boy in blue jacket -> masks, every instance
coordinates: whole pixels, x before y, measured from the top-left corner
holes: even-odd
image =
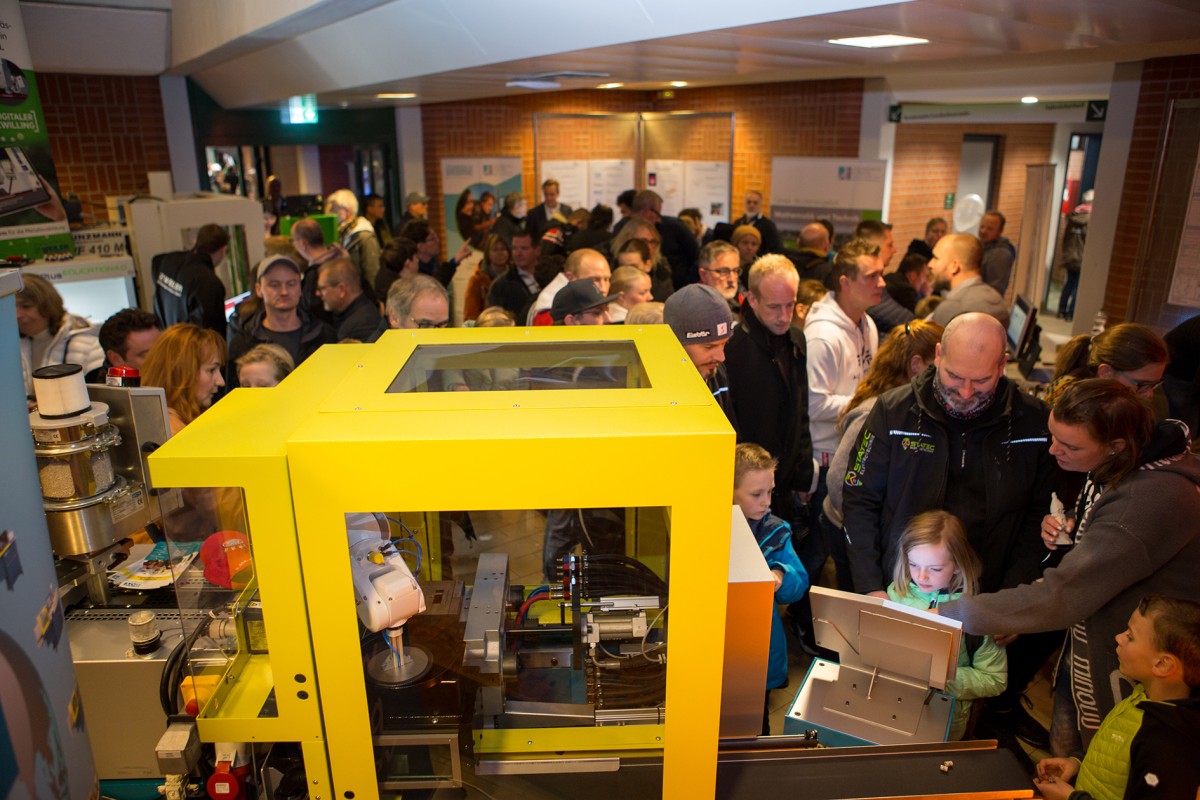
[[[781,616],[777,605],[799,601],[810,586],[810,580],[792,545],[792,532],[788,523],[770,513],[770,506],[776,461],[764,448],[752,443],[743,443],[736,446],[734,481],[734,503],[740,507],[748,522],[775,581],[774,602],[763,721],[762,735],[769,735],[769,699],[771,690],[785,686],[788,679],[787,646]]]

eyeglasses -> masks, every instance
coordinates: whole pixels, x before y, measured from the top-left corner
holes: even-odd
[[[1163,382],[1163,378],[1156,381],[1146,381],[1136,380],[1132,378],[1124,371],[1116,370],[1117,374],[1121,375],[1127,381],[1133,385],[1137,394],[1152,394]]]
[[[739,269],[729,268],[714,269],[705,267],[707,268],[701,268],[705,271],[726,279],[739,273]]]
[[[446,328],[449,324],[449,320],[444,320],[439,322],[426,319],[419,319],[411,317],[409,319],[413,322],[416,328],[421,329],[439,329]]]

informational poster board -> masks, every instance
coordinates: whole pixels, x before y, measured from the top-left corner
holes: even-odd
[[[771,216],[785,241],[796,240],[802,227],[818,218],[831,220],[837,234],[847,234],[863,219],[881,219],[884,196],[886,162],[882,160],[854,160],[831,158],[804,158],[776,157],[772,164]]]
[[[34,260],[48,254],[69,254],[75,252],[65,210],[60,199],[59,187],[18,1],[0,0],[0,257],[19,254]]]
[[[1168,299],[1168,304],[1200,308],[1200,157],[1198,157],[1189,195],[1187,211],[1180,237]]]
[[[684,160],[647,159],[645,163],[644,187],[658,193],[663,199],[662,213],[667,216],[676,216],[681,209],[687,207],[684,202],[685,190],[685,164]]]
[[[568,205],[573,209],[588,208],[589,192],[589,162],[584,160],[543,160],[540,166],[541,183],[552,178],[559,182],[560,189],[559,202]],[[541,198],[539,183],[538,192],[539,202]]]
[[[469,231],[460,230],[456,213],[465,194],[473,200],[478,200],[484,192],[490,192],[498,199],[491,214],[499,214],[500,202],[507,193],[521,190],[521,157],[476,157],[471,158],[446,158],[441,161],[443,210],[446,235],[446,252],[452,256],[469,236]]]
[[[600,203],[612,207],[616,212],[616,199],[621,192],[635,188],[635,164],[633,159],[594,159],[589,161],[589,209]]]
[[[729,221],[731,180],[729,163],[724,161],[685,161],[684,199],[683,207],[690,207],[699,209],[705,224],[710,227],[716,224]]]

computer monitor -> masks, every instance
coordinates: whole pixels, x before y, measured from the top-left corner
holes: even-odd
[[[1030,336],[1035,328],[1036,309],[1024,296],[1018,295],[1011,310],[1009,323],[1007,331],[1007,345],[1013,360],[1019,360],[1028,348]]]

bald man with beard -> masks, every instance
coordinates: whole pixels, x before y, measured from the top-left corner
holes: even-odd
[[[1033,581],[1040,576],[1045,549],[1040,540],[1040,523],[1048,511],[1058,469],[1049,451],[1048,407],[1040,400],[1020,391],[1004,377],[1006,330],[989,314],[968,312],[951,319],[935,352],[935,363],[906,386],[881,395],[866,420],[844,477],[843,511],[854,590],[882,597],[899,553],[898,543],[909,521],[921,512],[943,509],[959,517],[982,564],[981,592],[991,592]],[[1061,632],[1020,637],[1006,647],[1009,663],[1009,689],[988,705],[994,726],[1021,722],[1018,696],[1062,639]]]

